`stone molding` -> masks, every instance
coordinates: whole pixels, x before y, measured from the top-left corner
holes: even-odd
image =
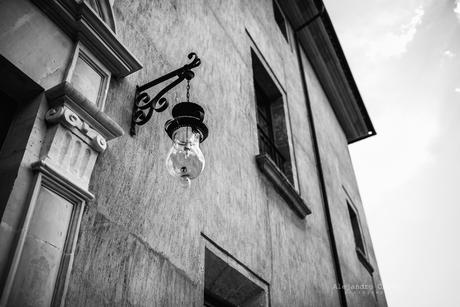
[[[42,146],[40,154],[39,162],[55,173],[59,174],[58,178],[65,178],[65,180],[71,182],[76,186],[84,190],[88,189],[90,179],[99,151],[95,150],[90,139],[82,134],[78,129],[70,129],[64,125],[60,124],[55,124],[49,128]]]
[[[80,186],[69,180],[51,165],[45,161],[37,161],[31,165],[33,170],[38,171],[44,175],[46,179],[50,186],[56,190],[61,191],[65,189],[69,195],[71,194],[80,199],[87,201],[94,199],[94,195],[86,189],[85,189]]]
[[[59,123],[70,129],[77,128],[81,133],[89,138],[91,147],[95,150],[99,152],[103,152],[107,148],[107,144],[105,139],[96,131],[90,127],[87,123],[80,119],[75,113],[65,106],[62,105],[55,107],[48,110],[45,116],[45,118],[48,123],[55,124]]]
[[[120,77],[124,77],[142,68],[142,65],[118,39],[116,35],[112,30],[84,1],[78,0],[33,0],[32,2],[36,5],[46,14],[70,37],[76,40],[80,40],[111,72],[115,76]]]
[[[270,284],[244,264],[228,251],[220,246],[203,233],[200,233],[205,245],[204,258],[204,288],[205,296],[212,298],[214,294],[224,298],[226,301],[230,302],[232,306],[268,306],[269,298],[269,290]]]
[[[18,237],[16,246],[12,255],[11,263],[0,300],[0,306],[14,306],[35,305],[40,301],[43,305],[43,300],[50,301],[50,296],[44,298],[40,295],[47,295],[51,292],[38,291],[34,292],[32,288],[43,290],[42,286],[36,284],[47,285],[47,280],[41,280],[32,284],[17,285],[15,280],[30,276],[36,278],[47,276],[50,264],[59,267],[58,272],[53,283],[51,302],[48,306],[64,306],[64,301],[69,282],[69,277],[72,266],[76,244],[82,217],[86,201],[94,199],[94,195],[78,186],[42,161],[38,161],[31,166],[38,173],[34,177],[31,192],[28,197],[29,202],[20,231],[17,232]],[[51,193],[63,198],[73,205],[70,221],[44,218],[36,220],[35,213],[41,210],[36,208],[39,204],[39,194],[42,189],[46,189]],[[46,247],[58,248],[44,238],[49,238],[56,225],[51,223],[56,223],[59,228],[64,222],[68,225],[65,232],[65,243],[61,246],[62,252],[57,261]],[[36,261],[20,263],[24,255]],[[29,292],[33,295],[18,295],[18,291],[22,294]],[[42,221],[41,225],[37,228],[37,221]],[[49,216],[53,216],[54,212],[50,212]],[[45,212],[41,217],[48,216]],[[35,240],[35,244],[29,243]]]
[[[261,170],[268,178],[272,183],[274,187],[288,204],[295,213],[301,218],[305,218],[306,215],[311,214],[311,211],[305,202],[289,181],[287,177],[285,176],[268,155],[264,153],[256,156],[256,161],[258,166]]]
[[[57,108],[58,106],[65,105],[75,113],[81,121],[87,123],[89,127],[94,130],[107,140],[113,139],[123,135],[124,133],[121,127],[102,111],[99,110],[97,106],[74,88],[71,83],[65,81],[46,91],[45,94],[48,101],[48,105],[53,108]]]
[[[88,191],[89,183],[94,166],[99,154],[107,148],[107,141],[123,135],[123,130],[108,116],[97,108],[95,104],[86,99],[84,95],[75,90],[70,83],[64,82],[45,92],[50,109],[45,113],[45,119],[49,127],[42,145],[39,161],[33,164],[34,168],[52,175],[64,184],[71,183],[77,190],[84,191],[89,200],[92,194]]]

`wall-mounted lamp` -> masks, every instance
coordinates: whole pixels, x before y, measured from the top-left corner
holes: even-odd
[[[204,157],[198,145],[205,140],[208,135],[208,128],[203,122],[205,112],[201,106],[195,103],[189,102],[190,81],[194,76],[192,69],[200,65],[201,61],[195,53],[189,53],[188,58],[193,59],[191,63],[187,64],[180,68],[146,84],[136,87],[136,91],[133,109],[131,127],[130,132],[131,136],[136,135],[136,125],[139,126],[143,125],[149,121],[154,111],[159,112],[166,110],[169,104],[166,98],[161,97],[185,79],[187,80],[187,101],[176,104],[172,110],[172,118],[165,123],[165,131],[173,142],[173,144],[166,158],[166,166],[170,174],[180,179],[181,184],[185,187],[190,187],[190,180],[195,178],[200,175],[205,165]],[[161,90],[153,99],[144,91],[173,77],[178,78]]]

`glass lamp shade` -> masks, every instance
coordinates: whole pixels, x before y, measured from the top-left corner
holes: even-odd
[[[205,165],[205,160],[199,146],[200,142],[200,134],[188,126],[177,128],[172,135],[173,144],[166,158],[166,166],[169,173],[174,176],[179,178],[181,183],[185,187],[190,187],[190,180],[199,176],[203,170]]]

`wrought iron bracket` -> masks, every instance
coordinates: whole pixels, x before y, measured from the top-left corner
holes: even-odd
[[[149,121],[154,111],[158,112],[162,112],[167,109],[169,103],[165,97],[163,97],[166,93],[184,80],[191,80],[194,76],[192,69],[200,65],[201,61],[196,54],[192,52],[188,56],[192,61],[184,66],[169,73],[161,77],[147,83],[141,86],[136,86],[136,90],[133,107],[130,134],[132,136],[136,135],[136,125],[139,126],[143,125]],[[160,91],[151,99],[149,94],[145,91],[174,77],[178,77]]]

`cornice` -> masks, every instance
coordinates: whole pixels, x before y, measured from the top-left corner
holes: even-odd
[[[54,114],[47,114],[51,119],[56,118],[65,118],[65,109],[59,108],[59,107],[64,105],[75,113],[79,120],[85,123],[80,126],[76,124],[76,126],[83,130],[89,127],[107,140],[113,139],[123,135],[125,133],[120,126],[107,115],[98,109],[96,105],[87,99],[70,84],[72,83],[64,82],[46,91],[45,93],[49,106],[54,109]],[[82,131],[88,134],[88,131]],[[76,119],[73,123],[77,122]],[[69,121],[70,124],[73,121]]]
[[[106,141],[98,132],[93,129],[85,122],[80,118],[72,111],[64,105],[59,105],[48,110],[45,116],[46,121],[51,124],[55,124],[59,123],[66,127],[70,129],[74,128],[78,130],[85,136],[89,138],[91,146],[93,149],[99,152],[103,152],[107,147]]]
[[[340,43],[326,9],[312,23],[306,23],[322,11],[322,0],[310,0],[302,1],[286,0],[279,3],[293,28],[298,30],[295,35],[301,47],[304,51],[323,89],[349,144],[376,134],[375,130],[350,69]]]
[[[36,5],[46,14],[68,35],[75,40],[80,40],[111,72],[115,77],[124,77],[142,68],[142,65],[118,39],[116,35],[110,28],[84,1],[72,0],[31,0]]]
[[[50,179],[53,184],[59,186],[59,188],[63,187],[67,189],[73,193],[77,196],[87,201],[93,200],[95,198],[93,194],[86,189],[85,187],[78,184],[68,178],[65,175],[61,174],[60,170],[55,168],[52,164],[50,164],[43,160],[38,160],[40,161],[34,162],[31,166],[31,168],[36,171],[39,171]]]

